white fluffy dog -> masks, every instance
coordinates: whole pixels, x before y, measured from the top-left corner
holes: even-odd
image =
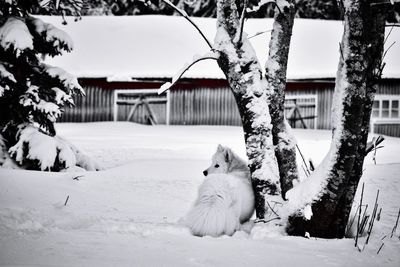
[[[206,178],[198,190],[198,197],[186,218],[186,224],[190,229],[193,235],[199,236],[203,236],[207,235],[215,237],[222,235],[232,235],[235,231],[240,229],[241,224],[249,220],[254,212],[254,195],[251,183],[249,169],[245,161],[240,158],[228,148],[219,145],[216,152],[213,156],[211,166],[203,172]]]

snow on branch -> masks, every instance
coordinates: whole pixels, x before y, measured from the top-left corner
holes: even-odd
[[[39,87],[35,86],[36,85],[31,85],[27,90],[25,94],[21,97],[19,101],[20,105],[24,106],[25,107],[31,107],[32,110],[40,112],[46,115],[47,119],[51,121],[51,122],[55,122],[57,118],[61,116],[61,112],[60,108],[57,104],[50,102],[44,100],[39,97]]]
[[[168,0],[162,0],[162,1],[175,10],[182,16],[192,24],[200,34],[206,42],[210,49],[213,50],[212,44],[211,43],[200,29],[193,21],[184,10],[181,9],[176,6]]]
[[[76,163],[76,159],[72,150],[67,144],[58,138],[49,136],[43,133],[37,128],[31,125],[29,125],[19,130],[18,134],[19,136],[19,141],[14,146],[9,149],[9,152],[12,158],[22,166],[27,160],[36,161],[39,166],[40,170],[51,170],[55,164],[56,160],[60,161],[67,167],[74,166]]]
[[[159,89],[158,92],[158,94],[162,94],[164,92],[168,90],[182,77],[184,73],[188,70],[195,64],[201,61],[209,59],[218,60],[219,56],[219,54],[215,52],[211,52],[203,56],[194,56],[193,61],[189,64],[185,64],[177,74],[173,77],[171,82],[164,83]]]
[[[274,3],[277,1],[275,0],[260,0],[258,4],[259,5],[254,6],[250,8],[246,8],[246,12],[249,13],[257,12],[258,11],[265,5],[269,3]]]
[[[0,45],[5,51],[11,49],[16,55],[18,58],[22,51],[27,50],[33,50],[33,38],[29,31],[27,26],[24,21],[15,17],[9,17],[5,23],[0,27]]]
[[[50,136],[44,133],[36,126],[29,124],[24,124],[19,126],[19,130],[17,134],[18,138],[18,142],[8,150],[11,157],[21,166],[28,166],[34,164],[41,170],[56,171],[60,169],[66,169],[77,166],[89,171],[96,171],[104,169],[96,161],[78,149],[68,141],[58,136]]]
[[[80,84],[78,82],[77,78],[73,75],[72,75],[61,68],[48,65],[44,65],[46,74],[50,76],[52,78],[57,79],[66,90],[72,91],[76,91],[82,95],[85,95],[84,91]]]
[[[1,98],[4,94],[4,90],[9,90],[10,86],[6,83],[9,83],[7,82],[16,83],[16,80],[13,74],[9,72],[1,62],[0,63],[0,96]]]
[[[37,18],[29,17],[27,20],[28,25],[33,35],[36,37],[35,40],[40,47],[42,41],[43,42],[49,45],[55,51],[50,55],[56,55],[61,54],[61,50],[64,50],[68,52],[72,51],[73,47],[73,42],[70,36],[64,31],[56,27],[51,24],[43,22],[42,20]],[[38,49],[35,43],[35,49]]]

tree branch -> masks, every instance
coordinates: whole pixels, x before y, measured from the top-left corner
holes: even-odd
[[[244,4],[240,20],[239,36],[238,37],[237,43],[241,46],[242,42],[243,31],[245,18],[246,16],[246,11],[248,3],[248,0],[244,0]]]
[[[187,14],[184,10],[182,10],[177,7],[172,3],[168,0],[162,0],[162,1],[175,10],[182,16],[192,24],[200,34],[206,42],[210,49],[213,50],[212,44],[211,43],[203,33],[200,29]]]
[[[367,156],[368,152],[369,153],[376,148],[379,148],[378,145],[383,142],[385,138],[381,135],[376,138],[374,137],[371,141],[367,143],[364,156]]]
[[[218,54],[214,53],[209,53],[202,57],[196,58],[189,64],[187,64],[173,77],[171,82],[164,83],[159,89],[158,92],[158,94],[162,94],[164,92],[168,90],[182,77],[184,73],[188,70],[195,64],[201,61],[209,59],[218,60],[219,56]]]

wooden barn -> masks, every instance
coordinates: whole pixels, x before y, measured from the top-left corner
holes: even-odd
[[[74,51],[61,57],[46,60],[48,64],[59,66],[76,75],[86,92],[86,96],[76,98],[76,108],[65,110],[62,120],[66,122],[127,121],[150,124],[207,125],[241,125],[235,101],[222,72],[214,61],[204,61],[195,66],[169,91],[161,95],[157,95],[158,88],[173,77],[176,72],[196,55],[208,53],[208,47],[194,28],[181,17],[149,16],[132,16],[128,17],[85,17],[77,23],[71,18],[66,26],[61,25],[61,19],[56,17],[39,17],[54,24],[69,34],[74,41]],[[330,129],[332,100],[339,55],[339,42],[341,38],[343,25],[341,21],[328,21],[299,19],[295,21],[289,58],[288,81],[286,92],[286,115],[293,127],[317,129]],[[400,91],[400,47],[396,43],[387,53],[385,59],[386,65],[373,107],[371,130],[376,133],[400,137],[400,117],[399,113]],[[265,62],[268,51],[269,31],[272,27],[272,19],[253,19],[247,21],[245,29],[261,62]],[[196,18],[195,21],[210,40],[215,37],[215,19]],[[400,29],[394,27],[386,43],[389,47],[395,40],[400,40]]]

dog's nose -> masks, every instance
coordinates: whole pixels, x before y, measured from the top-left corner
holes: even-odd
[[[204,176],[207,176],[208,175],[208,171],[206,170],[203,171]]]

